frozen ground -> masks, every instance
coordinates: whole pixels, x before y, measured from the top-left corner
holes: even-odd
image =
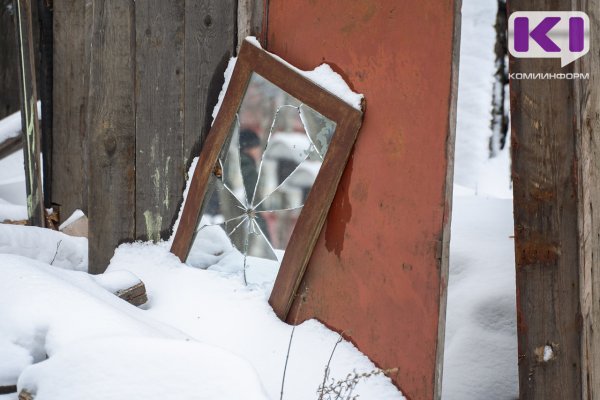
[[[215,259],[213,271],[193,269],[183,265],[167,251],[166,245],[134,244],[119,247],[104,279],[94,278],[77,270],[86,270],[86,240],[26,227],[0,225],[0,386],[16,382],[38,393],[37,400],[145,398],[244,399],[280,398],[282,374],[292,328],[276,319],[261,288],[243,286],[239,276],[227,274],[227,264]],[[443,400],[513,399],[517,397],[517,365],[512,211],[508,149],[492,160],[488,158],[490,103],[492,89],[495,0],[463,0],[463,17],[454,199],[444,372]],[[284,399],[315,399],[327,360],[339,336],[314,320],[295,328],[284,387]],[[25,219],[25,195],[22,171],[22,156],[20,152],[0,162],[0,219]],[[118,299],[106,290],[122,270],[132,271],[145,282],[150,300],[141,310]],[[333,378],[341,379],[354,370],[361,372],[373,370],[373,364],[350,344],[345,341],[338,346],[331,364]],[[386,377],[378,376],[358,384],[356,393],[364,399],[391,399],[402,398]],[[15,400],[15,395],[0,396],[1,400]]]

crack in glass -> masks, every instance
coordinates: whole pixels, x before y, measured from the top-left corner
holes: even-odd
[[[243,257],[243,273],[245,281],[253,283],[273,282],[297,220],[322,164],[336,127],[335,123],[274,85],[254,72],[250,81],[242,102],[233,122],[229,137],[221,150],[217,164],[214,169],[202,208],[202,216],[197,228],[194,241],[201,241],[207,249],[212,248],[211,237],[222,242],[224,250],[218,250],[223,254],[230,248],[235,248]],[[204,251],[193,243],[191,253]],[[190,254],[187,262],[203,258]]]

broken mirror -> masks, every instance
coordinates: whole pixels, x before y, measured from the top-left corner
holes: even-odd
[[[248,284],[262,286],[266,293],[271,290],[269,302],[278,316],[285,321],[325,221],[362,122],[362,105],[346,102],[309,79],[306,75],[275,56],[261,49],[255,40],[244,40],[220,106],[197,161],[170,251],[191,266],[240,274]]]
[[[246,282],[251,284],[270,285],[274,282],[296,223],[321,167],[336,128],[337,124],[275,85],[257,73],[253,71],[243,97],[211,175],[201,209],[201,214],[186,262],[192,266],[205,267],[215,262],[217,257],[232,249],[237,250],[229,254],[229,263],[221,261],[221,265],[239,266]]]

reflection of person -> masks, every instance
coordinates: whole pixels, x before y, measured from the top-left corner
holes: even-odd
[[[240,163],[244,186],[249,205],[253,201],[253,196],[258,196],[261,189],[257,187],[258,175],[258,166],[261,160],[261,141],[257,134],[251,129],[245,128],[240,131],[239,141],[240,153]],[[261,215],[256,215],[255,220],[267,239],[270,237],[265,219]],[[253,195],[256,189],[257,194]],[[256,197],[254,200],[257,201]]]
[[[251,129],[246,128],[241,130],[239,138],[241,172],[248,202],[251,203],[253,199],[253,195],[258,179],[258,175],[257,166],[260,161],[260,140],[257,134]]]

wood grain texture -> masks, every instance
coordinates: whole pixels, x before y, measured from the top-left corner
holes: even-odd
[[[594,399],[600,396],[600,304],[600,276],[598,260],[600,216],[597,205],[600,198],[599,158],[600,154],[600,102],[598,82],[600,70],[597,50],[594,46],[600,39],[595,25],[600,17],[600,3],[596,0],[571,2],[531,0],[509,1],[510,12],[533,10],[586,11],[592,22],[592,51],[581,59],[563,68],[557,59],[510,59],[510,72],[590,73],[590,80],[511,80],[511,107],[515,229],[517,276],[517,304],[520,399]],[[542,352],[546,345],[553,349],[553,357],[545,363]]]
[[[115,248],[123,241],[133,241],[135,232],[135,118],[134,83],[135,41],[134,0],[126,0],[114,2],[107,0],[94,0],[92,12],[92,44],[90,56],[89,107],[89,192],[88,203],[89,225],[89,272],[94,273],[102,273],[106,268]]]
[[[223,74],[230,58],[234,53],[236,17],[235,13],[236,5],[236,0],[206,0],[200,1],[186,0],[185,27],[185,111],[184,162],[185,173],[192,159],[198,155],[209,131],[212,123],[212,111],[217,102],[224,80]]]
[[[28,216],[31,225],[42,227],[45,225],[45,215],[42,185],[42,168],[40,155],[41,147],[41,142],[37,103],[37,92],[35,64],[34,37],[32,29],[32,0],[14,0],[13,5],[14,10],[18,52],[20,96],[23,143]]]
[[[87,100],[89,91],[88,84],[90,67],[89,62],[89,51],[91,35],[91,0],[54,0],[54,33],[53,104],[56,111],[53,116],[52,165],[52,202],[59,205],[63,222],[78,208],[87,213],[87,204],[88,172],[86,167],[88,150],[87,145]]]
[[[259,40],[264,48],[266,48],[266,23],[266,11],[268,7],[265,0],[238,0],[237,15],[237,50],[238,52],[244,39],[249,36],[254,36]]]
[[[185,4],[184,0],[137,0],[135,4],[136,58],[136,86],[135,90],[136,106],[136,152],[135,156],[136,172],[135,190],[136,194],[136,239],[155,241],[169,237],[171,227],[178,213],[178,200],[185,184],[183,170],[184,104],[184,22]]]
[[[0,50],[3,54],[0,58],[0,118],[2,118],[16,112],[20,109],[19,103],[18,64],[17,50],[13,12],[11,6],[12,0],[2,0],[0,3]]]

